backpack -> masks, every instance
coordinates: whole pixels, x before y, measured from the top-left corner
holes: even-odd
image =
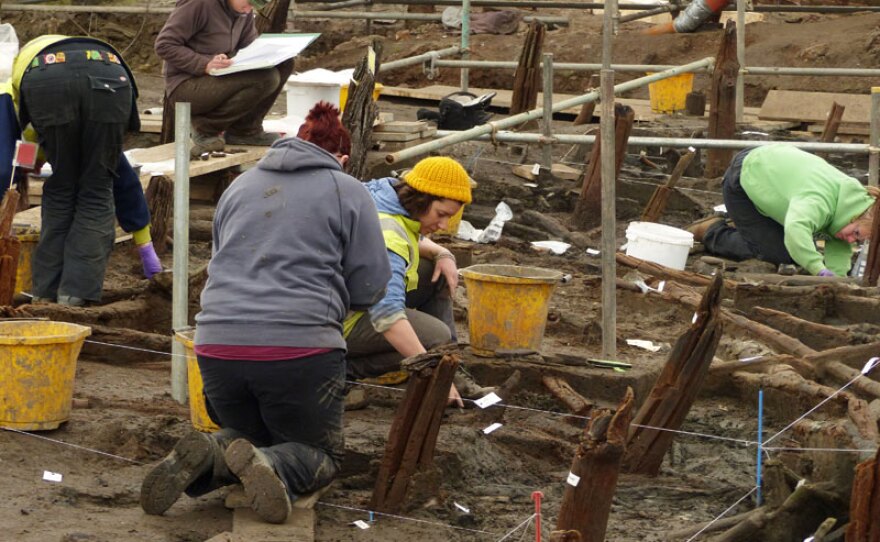
[[[431,120],[437,122],[439,129],[448,130],[466,130],[487,122],[493,116],[487,109],[496,93],[492,92],[478,97],[470,92],[455,92],[442,98],[439,105],[439,113],[428,109],[419,109],[416,116],[420,120]]]

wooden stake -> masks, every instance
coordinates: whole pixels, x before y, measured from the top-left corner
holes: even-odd
[[[576,391],[563,378],[556,376],[546,375],[542,377],[542,384],[573,413],[579,416],[588,416],[594,405]],[[582,420],[577,420],[577,425],[581,425]]]
[[[855,337],[850,331],[837,327],[813,322],[799,318],[788,313],[762,307],[755,307],[750,315],[755,320],[770,326],[786,334],[796,338],[808,346],[819,351],[846,345],[852,343]]]
[[[556,538],[563,540],[580,540],[584,542],[604,542],[608,518],[619,475],[621,461],[626,450],[627,434],[631,422],[634,396],[632,389],[628,387],[626,393],[615,414],[606,409],[595,409],[582,437],[571,466],[569,480],[566,485],[556,525],[555,531],[578,531],[580,538]],[[580,478],[575,480],[571,475]]]
[[[145,198],[147,202],[151,219],[151,226],[150,231],[154,248],[157,254],[164,254],[168,251],[167,241],[169,233],[169,229],[172,225],[173,207],[173,183],[167,176],[152,176],[145,192]]]
[[[369,55],[363,57],[356,68],[349,86],[348,98],[342,118],[342,123],[349,131],[351,135],[351,150],[349,160],[346,166],[346,171],[355,178],[366,178],[369,173],[367,167],[367,155],[372,147],[372,135],[374,122],[378,115],[378,108],[373,100],[373,93],[375,86],[375,74],[378,70],[382,50],[380,42],[376,41],[372,45],[375,53],[376,63],[374,73],[369,65]]]
[[[572,219],[572,226],[582,231],[587,230],[599,225],[601,218],[602,193],[601,186],[601,144],[598,138],[593,146],[590,158],[588,162],[580,195],[576,203]],[[619,174],[626,152],[628,140],[634,123],[635,113],[631,107],[615,103],[615,180]]]
[[[20,252],[20,243],[13,233],[13,220],[18,208],[19,194],[15,188],[10,186],[0,203],[0,306],[11,306],[15,292],[15,288],[17,269]]]
[[[836,102],[833,102],[831,110],[828,115],[819,141],[826,142],[834,142],[837,133],[846,107]]]
[[[880,449],[874,457],[857,465],[850,503],[850,522],[846,530],[846,542],[880,542],[880,491]]]
[[[534,21],[529,26],[514,76],[513,89],[509,111],[510,115],[521,113],[535,108],[537,104],[537,97],[538,91],[541,86],[540,80],[541,74],[540,64],[546,27],[542,23]]]
[[[877,286],[880,275],[880,198],[873,204],[873,219],[871,229],[871,239],[868,245],[868,256],[863,277],[863,286]]]
[[[286,30],[286,26],[290,4],[290,0],[271,0],[262,10],[256,10],[256,17],[255,26],[259,34],[268,33],[282,33]]]
[[[734,21],[728,21],[724,30],[719,51],[716,57],[716,66],[712,76],[712,84],[710,94],[709,139],[733,139],[736,132],[736,82],[740,66],[737,59],[736,50],[736,29]],[[732,149],[708,149],[704,177],[717,177],[722,175],[728,166],[734,154]]]
[[[649,222],[656,222],[665,210],[669,198],[676,184],[692,161],[695,155],[694,151],[689,151],[681,156],[668,180],[664,185],[657,188],[646,206],[641,218],[642,221]]]
[[[718,273],[710,287],[706,289],[696,313],[697,318],[690,328],[676,342],[667,362],[647,398],[634,418],[627,445],[627,452],[623,465],[628,472],[652,475],[658,474],[662,460],[674,437],[672,432],[638,427],[637,425],[658,427],[673,430],[679,429],[699,391],[713,358],[722,334],[721,306],[722,278]]]

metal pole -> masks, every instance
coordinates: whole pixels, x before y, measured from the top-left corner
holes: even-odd
[[[174,190],[174,222],[172,311],[172,328],[175,332],[188,326],[188,262],[189,240],[189,158],[191,105],[187,102],[178,102],[175,106],[175,167]],[[171,377],[172,397],[180,403],[187,402],[187,366],[186,355],[183,345],[178,341],[172,339],[172,366]]]
[[[542,130],[545,140],[542,144],[542,160],[548,178],[551,174],[553,162],[552,151],[553,151],[552,140],[553,133],[552,128],[552,113],[547,113],[542,115]],[[553,53],[543,53],[543,111],[552,111],[553,89]]]
[[[801,75],[812,76],[833,76],[880,77],[880,69],[844,68],[802,68],[780,67],[746,67],[744,73],[747,75],[788,75],[797,76]]]
[[[426,154],[453,144],[474,139],[479,136],[517,125],[532,120],[541,118],[544,112],[544,108],[537,108],[497,121],[488,123],[429,142],[418,145],[393,153],[386,154],[386,163],[393,163]],[[714,58],[709,57],[668,70],[664,70],[653,74],[631,80],[614,86],[614,93],[623,93],[666,78],[704,68],[714,63]],[[551,112],[558,112],[590,102],[596,101],[600,94],[594,91],[583,95],[564,100],[553,105]]]
[[[736,30],[737,34],[737,58],[739,66],[736,83],[736,92],[735,115],[736,123],[742,123],[744,119],[744,75],[746,67],[745,52],[745,6],[746,0],[737,0],[737,26]]]
[[[454,46],[448,48],[429,52],[402,59],[380,64],[379,73],[383,73],[392,70],[422,63],[432,58],[437,58],[444,56],[459,54],[461,50],[459,46]]]
[[[442,14],[421,13],[389,12],[382,11],[366,12],[330,11],[326,12],[322,11],[296,11],[291,13],[291,17],[297,19],[378,19],[401,20],[434,21],[438,22],[442,20]],[[537,21],[548,24],[561,25],[567,25],[570,19],[568,17],[556,16],[527,16],[522,19],[526,22]]]
[[[738,140],[647,137],[630,136],[628,140],[628,147],[665,147],[684,148],[691,147],[707,149],[744,149],[779,143],[778,141],[760,141]],[[870,144],[854,144],[792,141],[785,144],[810,152],[831,152],[862,155],[868,155],[870,151]],[[540,143],[544,138],[543,134],[502,131],[498,131],[492,135],[484,134],[473,137],[467,140],[489,141],[496,140],[501,142],[524,143]],[[553,138],[553,142],[557,144],[593,144],[597,138],[593,135],[563,134],[556,133]],[[438,130],[436,136],[442,138],[452,136],[456,136],[462,132],[443,130]]]
[[[611,64],[614,31],[613,20],[617,7],[617,0],[610,0],[606,5],[603,17],[603,46],[602,57],[603,67],[600,72],[601,104],[600,134],[601,138],[601,215],[602,303],[602,354],[605,359],[615,359],[617,354],[616,347],[617,326],[616,313],[616,207],[615,126],[614,103],[615,90],[614,85],[614,71],[610,68]]]
[[[763,416],[764,404],[763,389],[759,389],[758,402],[758,423],[757,440],[758,444],[757,448],[756,467],[756,506],[759,507],[763,504],[762,487],[763,447]]]
[[[880,149],[880,87],[871,87],[871,94],[870,143],[871,149],[869,155],[869,171],[868,184],[872,186],[878,186],[878,176],[880,176]]]
[[[462,59],[468,60],[470,56],[469,51],[470,17],[470,0],[462,0],[461,42]],[[460,74],[460,84],[462,92],[467,92],[469,87],[469,69],[463,68]]]
[[[518,63],[514,61],[457,60],[452,60],[444,59],[436,61],[436,66],[443,67],[493,69],[509,69],[513,70],[517,68]],[[662,70],[675,68],[675,65],[619,64],[612,64],[611,69],[621,72],[635,72],[639,73],[654,72]],[[576,63],[554,62],[553,66],[555,71],[597,71],[602,69],[602,64],[592,63]],[[708,70],[695,70],[695,71],[704,72]],[[880,70],[876,70],[880,76]]]

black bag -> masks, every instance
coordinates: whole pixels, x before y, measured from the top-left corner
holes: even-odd
[[[416,116],[420,120],[431,120],[437,122],[439,129],[448,130],[466,130],[485,123],[491,118],[492,114],[487,111],[492,99],[497,94],[493,92],[479,96],[466,92],[455,92],[441,99],[438,113],[428,109],[419,109]]]

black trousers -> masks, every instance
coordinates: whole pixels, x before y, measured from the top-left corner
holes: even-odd
[[[742,165],[745,158],[752,149],[747,149],[736,155],[725,173],[722,184],[723,199],[730,219],[734,222],[735,227],[724,221],[710,227],[705,234],[702,242],[709,253],[737,261],[754,258],[776,264],[790,264],[794,263],[784,244],[784,227],[773,219],[763,215],[759,212],[742,187],[740,181]]]
[[[217,423],[225,430],[229,429],[243,435],[268,457],[292,498],[312,492],[330,483],[338,472],[344,452],[344,441],[342,421],[345,364],[343,351],[335,350],[328,353],[294,360],[274,361],[233,361],[197,356],[206,396]]]
[[[133,92],[127,73],[121,65],[102,61],[87,60],[84,51],[67,52],[65,62],[30,68],[21,81],[21,96],[54,174],[43,185],[41,231],[33,262],[33,292],[35,296],[53,299],[61,295],[96,301],[100,299],[107,262],[114,240],[113,183],[132,106]]]

